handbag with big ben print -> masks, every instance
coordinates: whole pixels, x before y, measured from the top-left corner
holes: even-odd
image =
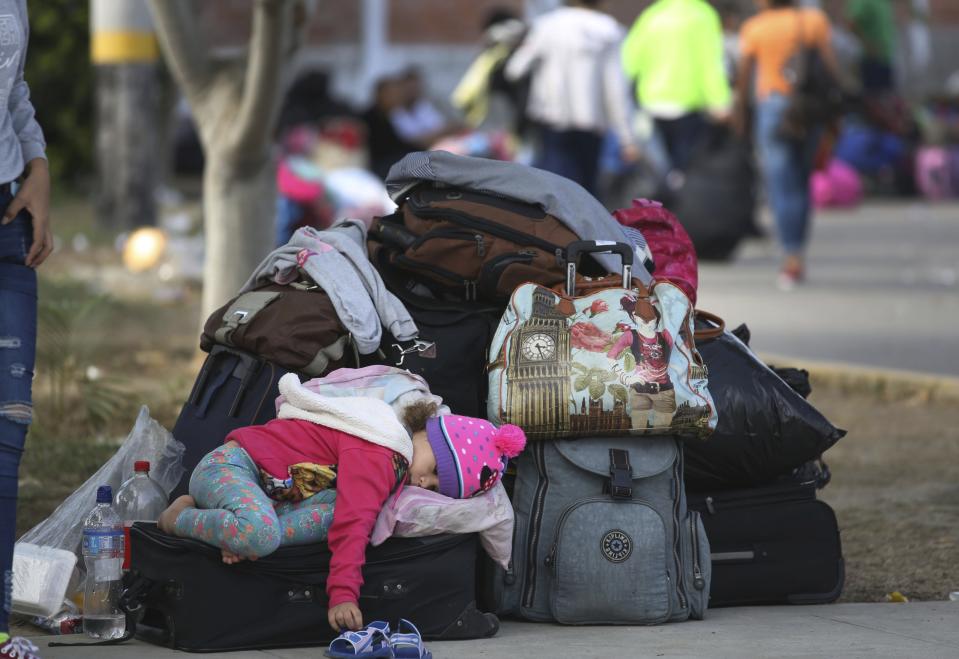
[[[568,245],[566,286],[552,289],[532,282],[521,285],[513,293],[490,346],[488,418],[496,424],[511,423],[521,426],[530,439],[543,439],[635,435],[676,435],[706,438],[716,426],[717,414],[707,387],[707,372],[693,340],[693,307],[685,294],[669,281],[654,282],[649,290],[631,277],[633,251],[627,244],[581,241]],[[623,257],[623,278],[610,276],[597,279],[577,278],[576,263],[579,254],[613,252]]]

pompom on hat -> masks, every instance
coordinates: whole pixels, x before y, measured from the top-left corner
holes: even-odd
[[[439,493],[452,498],[462,499],[487,491],[501,478],[510,458],[518,456],[525,446],[526,438],[522,429],[509,423],[498,428],[486,420],[458,415],[444,415],[428,419],[426,427],[427,437],[436,459]]]

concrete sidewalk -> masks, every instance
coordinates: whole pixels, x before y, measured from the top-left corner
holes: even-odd
[[[426,645],[436,659],[455,658],[511,659],[516,657],[591,658],[677,657],[816,657],[873,658],[894,657],[953,658],[959,656],[959,601],[896,604],[839,604],[835,605],[728,608],[708,612],[707,620],[650,627],[571,627],[506,621],[495,638],[477,641],[431,642]],[[148,659],[188,655],[137,641],[118,646],[82,648],[48,648],[46,642],[66,637],[35,637],[45,659]],[[322,648],[306,648],[205,654],[205,657],[255,658],[275,657],[289,659],[322,656]]]
[[[779,256],[773,239],[745,242],[732,263],[700,263],[698,307],[722,315],[730,329],[745,321],[753,333],[752,346],[758,353],[959,377],[959,204],[932,204],[915,201],[874,200],[854,210],[819,212],[814,220],[808,255],[808,282],[788,293],[781,292],[775,284]]]

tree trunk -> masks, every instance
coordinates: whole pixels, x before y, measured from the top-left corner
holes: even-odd
[[[285,84],[284,67],[293,59],[308,18],[303,5],[285,0],[256,0],[248,56],[240,62],[214,62],[205,47],[195,17],[195,3],[185,0],[150,0],[161,43],[172,72],[190,102],[203,143],[206,160],[203,185],[205,237],[206,246],[201,320],[236,295],[237,291],[273,245],[276,196],[271,138]]]
[[[233,156],[218,150],[208,150],[203,182],[203,202],[206,244],[201,322],[236,294],[258,264],[273,247],[276,190],[274,168],[268,153],[253,161],[246,160],[242,169],[232,165]]]

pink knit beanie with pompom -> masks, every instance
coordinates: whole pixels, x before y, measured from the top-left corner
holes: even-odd
[[[427,437],[435,456],[439,482],[438,493],[453,498],[467,498],[490,489],[501,477],[508,463],[508,459],[518,456],[526,444],[525,434],[518,426],[507,424],[497,428],[487,420],[459,415],[446,415],[429,419],[426,427]]]

